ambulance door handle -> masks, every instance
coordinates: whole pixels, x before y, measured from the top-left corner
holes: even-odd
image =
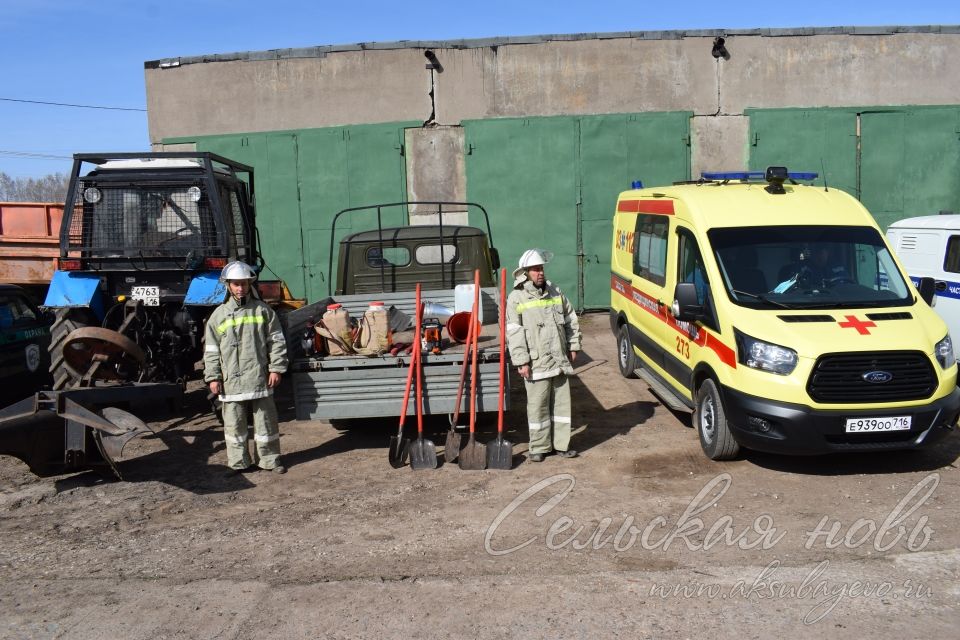
[[[942,292],[946,290],[947,289],[947,285],[945,281],[935,281],[935,290],[938,292]]]

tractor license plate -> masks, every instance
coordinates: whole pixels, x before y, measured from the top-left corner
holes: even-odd
[[[131,298],[137,300],[143,301],[144,306],[159,306],[159,286],[133,286],[131,292]]]
[[[845,427],[846,433],[877,432],[881,432],[907,430],[911,428],[911,416],[900,416],[898,417],[879,417],[847,419]]]

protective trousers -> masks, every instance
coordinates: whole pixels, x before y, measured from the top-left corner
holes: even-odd
[[[279,435],[277,411],[272,396],[262,398],[242,401],[228,401],[222,403],[222,409],[226,447],[229,467],[233,469],[245,469],[252,465],[247,445],[249,429],[248,424],[248,408],[253,411],[254,434],[254,463],[261,468],[267,470],[272,469],[278,465],[280,453]]]
[[[553,450],[568,451],[571,432],[571,407],[569,377],[563,374],[548,378],[533,381],[525,379],[529,433],[529,453],[547,453]]]

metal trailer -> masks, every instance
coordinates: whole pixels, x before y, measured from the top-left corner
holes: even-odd
[[[296,418],[300,420],[319,419],[323,420],[399,416],[408,367],[411,359],[410,355],[352,356],[332,356],[322,357],[305,355],[300,344],[310,312],[321,315],[326,301],[287,315],[286,326],[291,363]],[[484,327],[478,341],[477,412],[497,411],[499,380],[498,291],[496,287],[481,288]],[[423,359],[423,407],[425,415],[452,414],[466,345],[450,344],[439,354],[424,354]],[[387,308],[393,306],[413,318],[414,300],[411,292],[344,295],[336,298],[354,317],[359,317],[372,300],[382,300]],[[423,291],[422,300],[453,309],[455,293],[453,289]],[[461,414],[467,416],[470,378],[468,372],[466,389],[461,402]],[[504,409],[509,409],[509,367],[505,382]],[[411,396],[407,408],[408,417],[415,414],[415,399]]]

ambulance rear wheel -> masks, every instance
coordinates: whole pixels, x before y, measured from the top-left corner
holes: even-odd
[[[618,365],[622,376],[626,378],[636,378],[634,371],[641,365],[633,349],[629,334],[628,327],[625,323],[619,329],[617,334],[618,350]]]
[[[708,377],[699,388],[697,394],[697,403],[693,418],[704,453],[712,460],[728,460],[736,457],[739,452],[739,446],[733,436],[728,423],[717,386],[713,380]]]

